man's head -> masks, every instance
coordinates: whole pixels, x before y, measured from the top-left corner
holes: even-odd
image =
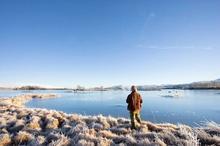
[[[132,93],[133,92],[137,92],[137,90],[136,86],[132,85],[131,88]]]

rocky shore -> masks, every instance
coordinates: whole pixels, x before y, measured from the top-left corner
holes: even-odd
[[[56,97],[55,95],[51,96],[47,95],[24,95],[12,98],[0,99],[0,146],[15,145],[44,146],[44,145],[57,146],[75,145],[82,146],[111,146],[118,145],[122,146],[127,145],[135,145],[164,146],[168,145],[183,146],[210,145],[220,145],[220,125],[216,123],[212,122],[207,123],[199,127],[193,128],[186,125],[160,124],[155,124],[144,120],[137,130],[130,130],[130,124],[128,119],[122,118],[105,117],[101,115],[93,116],[84,116],[76,114],[65,114],[67,113],[51,110],[27,108],[23,106],[25,102],[34,98],[52,98]]]

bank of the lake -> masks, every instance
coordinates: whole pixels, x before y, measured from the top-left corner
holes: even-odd
[[[197,127],[192,128],[188,126],[179,124],[180,125],[167,124],[155,124],[148,121],[143,121],[138,130],[130,130],[130,124],[128,119],[124,118],[116,118],[109,116],[108,117],[100,115],[94,116],[84,116],[77,114],[66,114],[66,113],[53,110],[30,108],[23,107],[19,104],[15,105],[16,102],[2,102],[6,100],[0,99],[0,139],[0,145],[60,145],[84,145],[82,146],[91,145],[118,145],[116,144],[125,145],[159,145],[163,146],[168,145],[177,145],[192,146],[201,144],[204,145],[220,145],[220,125],[216,123],[212,122],[207,123],[201,127]],[[15,97],[10,99],[19,99],[22,97]]]

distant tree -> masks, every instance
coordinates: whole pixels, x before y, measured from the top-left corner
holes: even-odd
[[[80,91],[84,91],[85,89],[85,87],[78,85],[77,86],[76,90]]]

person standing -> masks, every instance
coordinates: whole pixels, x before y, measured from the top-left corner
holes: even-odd
[[[126,103],[128,104],[127,109],[128,109],[130,113],[131,125],[131,129],[137,129],[135,122],[135,119],[140,125],[141,123],[140,113],[143,100],[142,99],[141,95],[137,92],[137,88],[133,85],[132,87],[131,85],[131,93],[127,96]]]

